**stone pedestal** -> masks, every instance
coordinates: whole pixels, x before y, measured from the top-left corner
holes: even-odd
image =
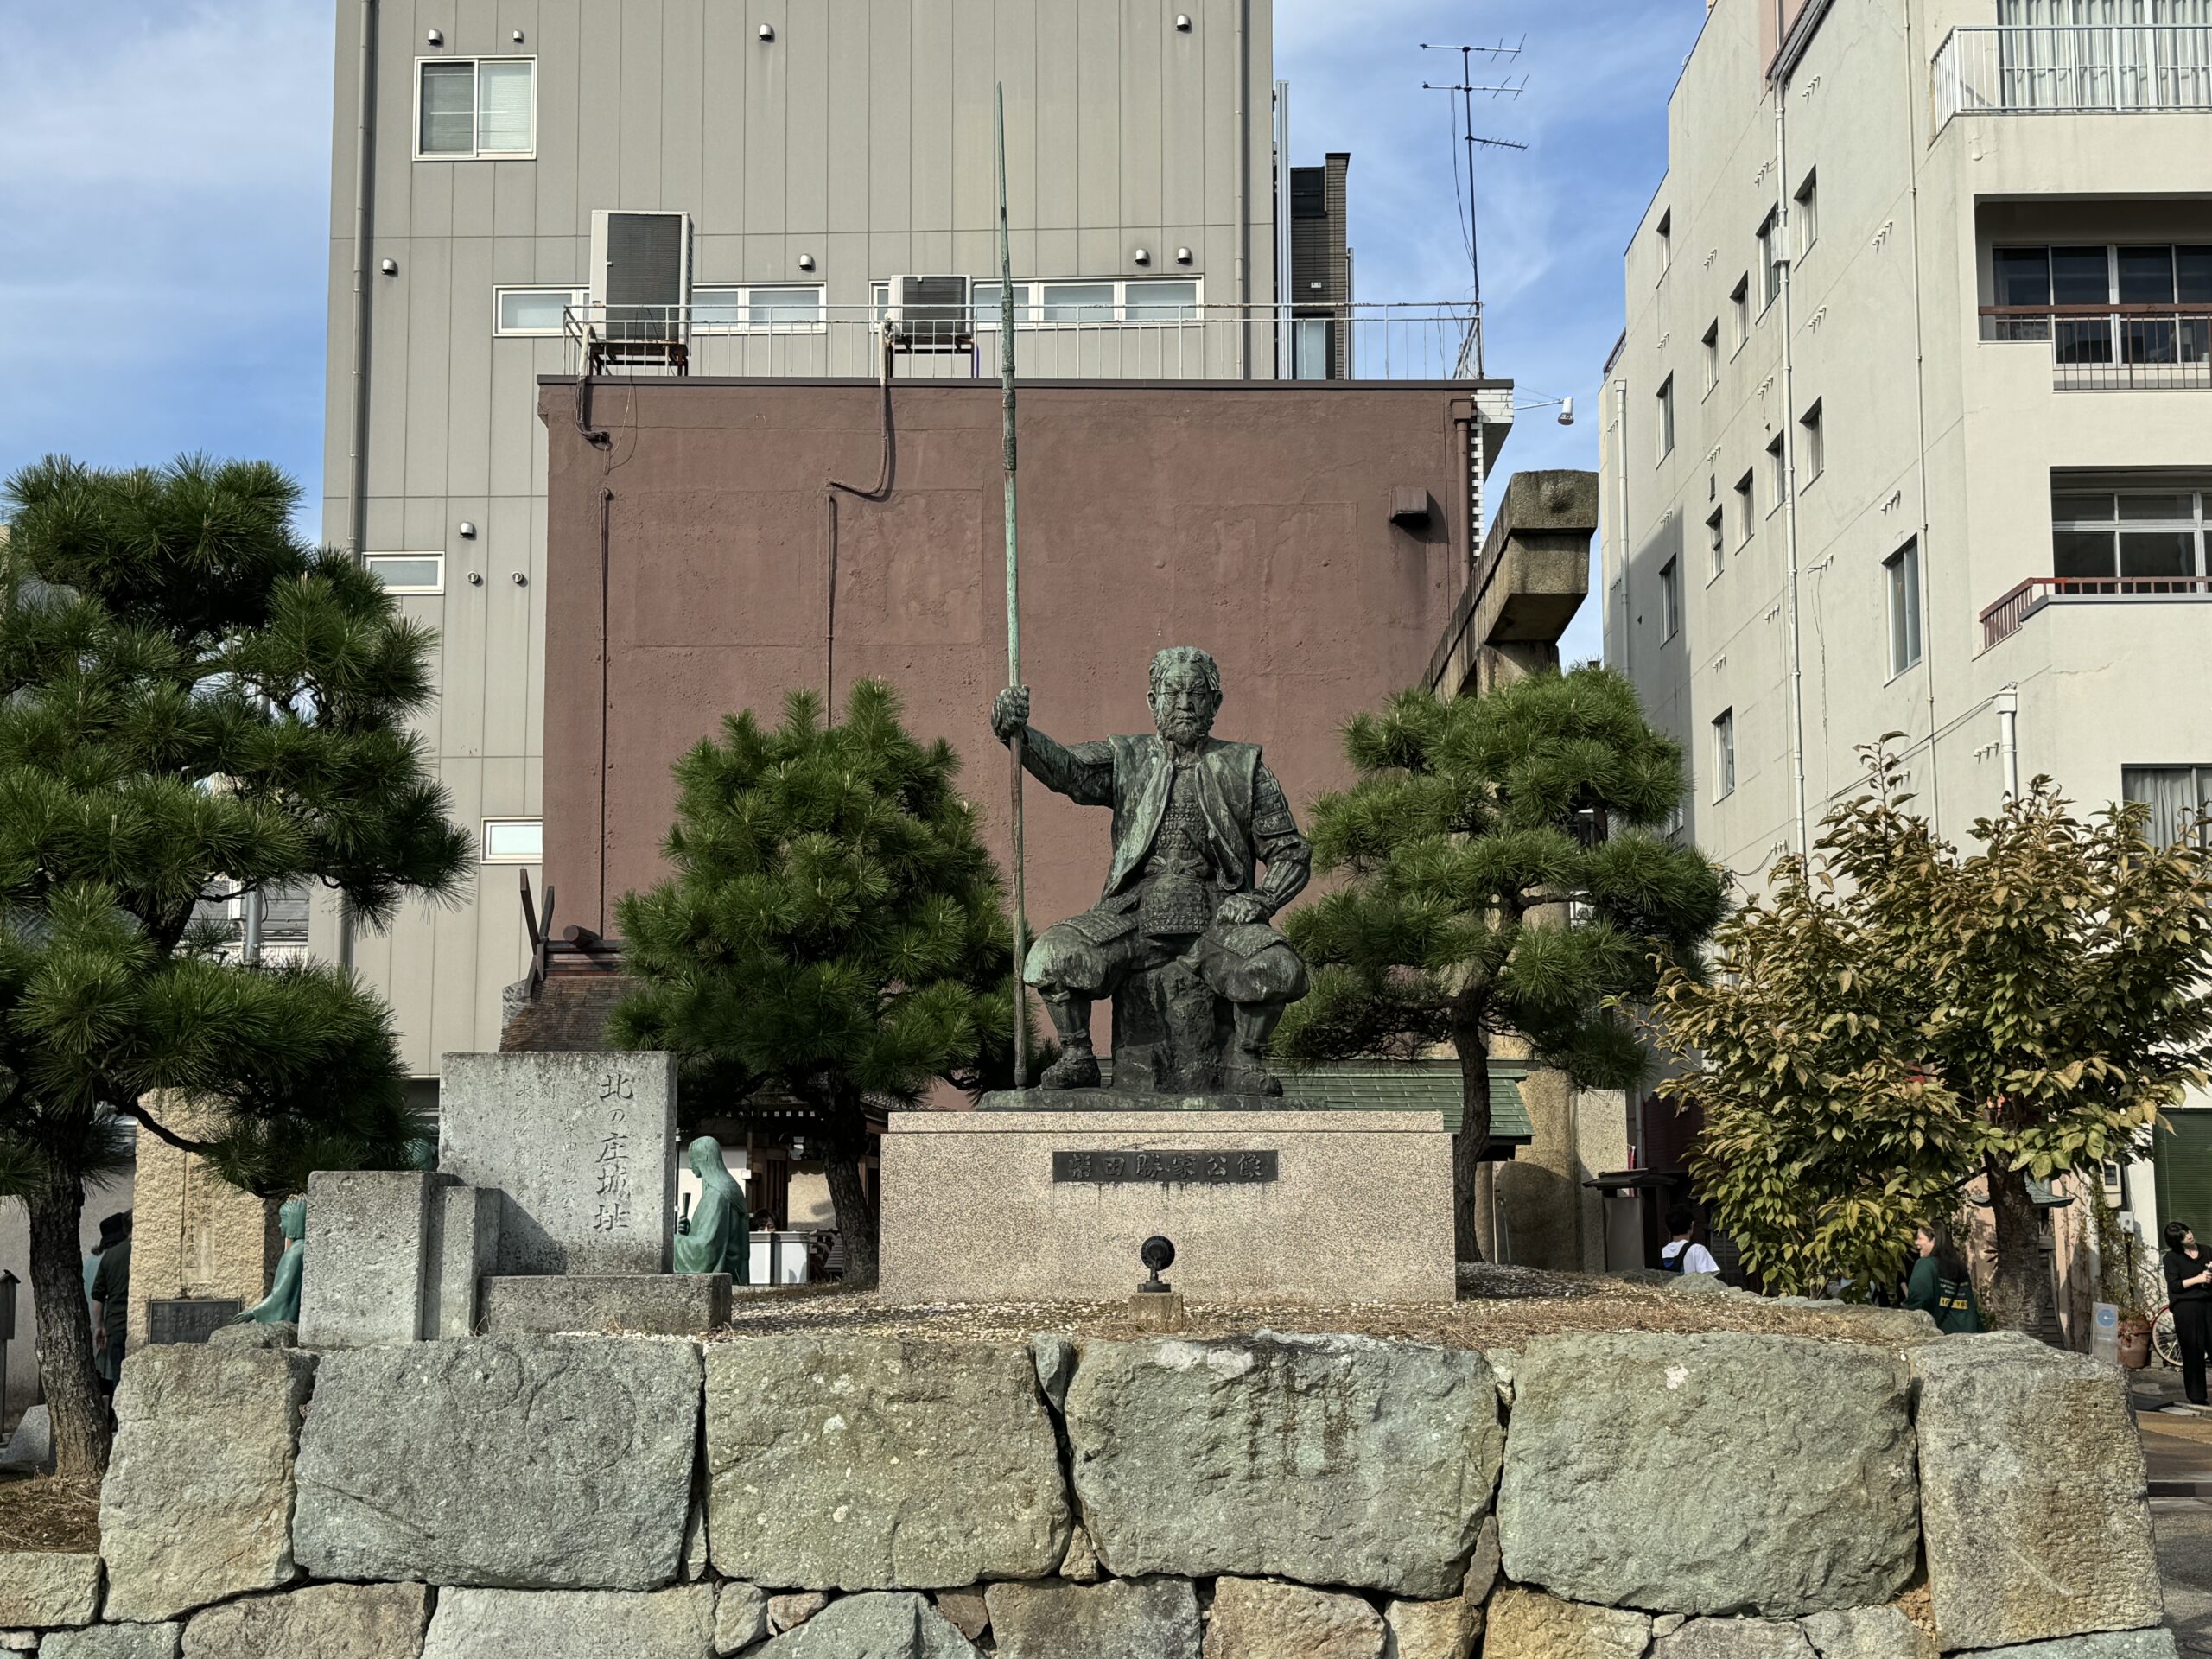
[[[308,1181],[306,1262],[303,1270],[299,1341],[309,1349],[362,1348],[413,1343],[437,1334],[435,1316],[426,1298],[433,1219],[442,1178],[419,1171],[314,1172]]]
[[[1169,1237],[1178,1255],[1165,1276],[1191,1301],[1308,1303],[1450,1301],[1457,1291],[1452,1248],[1451,1142],[1440,1113],[1281,1109],[1272,1101],[1268,1109],[894,1112],[881,1145],[880,1290],[888,1301],[1126,1300],[1145,1278],[1138,1249],[1152,1235]]]
[[[283,1243],[276,1226],[277,1205],[229,1185],[196,1155],[177,1150],[149,1132],[138,1135],[130,1199],[133,1217],[127,1345],[136,1351],[152,1341],[150,1305],[155,1301],[183,1299],[231,1301],[247,1307],[263,1299]],[[202,1139],[218,1128],[215,1119],[163,1105],[162,1117],[188,1138]]]
[[[689,1337],[702,1335],[728,1322],[733,1281],[728,1274],[618,1274],[487,1276],[481,1281],[481,1320],[484,1334],[495,1337],[523,1334],[607,1333]]]
[[[499,1274],[651,1274],[668,1271],[675,1208],[677,1083],[674,1058],[667,1053],[613,1052],[448,1053],[443,1059],[440,1119],[440,1172],[471,1185],[505,1192],[497,1258]]]

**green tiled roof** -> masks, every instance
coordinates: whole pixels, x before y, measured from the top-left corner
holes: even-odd
[[[1456,1133],[1463,1118],[1463,1091],[1459,1065],[1455,1059],[1407,1062],[1337,1061],[1300,1071],[1281,1070],[1286,1096],[1332,1109],[1376,1110],[1414,1109],[1441,1111],[1447,1128]],[[1534,1133],[1519,1089],[1527,1068],[1519,1062],[1492,1060],[1490,1065],[1493,1141],[1529,1144]]]

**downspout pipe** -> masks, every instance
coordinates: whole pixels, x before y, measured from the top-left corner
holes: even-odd
[[[356,96],[356,162],[353,212],[353,280],[352,408],[349,423],[347,550],[358,561],[365,548],[371,318],[369,270],[374,172],[377,0],[360,0],[359,57]],[[350,975],[355,964],[355,923],[350,905],[341,894],[339,902],[337,953],[339,968]]]
[[[1993,703],[1999,718],[2000,760],[2006,801],[2018,800],[2020,791],[2018,737],[2018,688],[2016,683],[2009,683],[1994,694]]]
[[[1786,593],[1796,851],[1801,859],[1809,855],[1809,830],[1802,675],[1797,477],[1795,438],[1793,283],[1795,254],[1792,249],[1786,124],[1788,83],[1786,73],[1778,73],[1772,86],[1776,114],[1777,210],[1775,235],[1779,245],[1779,303],[1781,308],[1783,405],[1782,416],[1785,501]]]
[[[1621,636],[1620,663],[1622,674],[1632,679],[1633,616],[1630,585],[1630,547],[1627,447],[1628,390],[1626,380],[1615,380],[1612,390],[1616,399],[1615,452],[1617,482],[1616,539],[1618,543],[1621,592]]]
[[[1234,189],[1234,213],[1236,239],[1234,266],[1237,315],[1236,333],[1236,378],[1249,378],[1250,305],[1249,175],[1250,167],[1249,0],[1236,0],[1235,29],[1236,86],[1233,102],[1236,137]]]

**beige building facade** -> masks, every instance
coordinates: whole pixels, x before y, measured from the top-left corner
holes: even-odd
[[[2212,638],[2206,522],[2212,481],[2212,7],[2199,0],[1716,0],[1669,105],[1668,168],[1624,255],[1626,331],[1607,368],[1602,436],[1605,648],[1692,761],[1683,830],[1751,889],[1861,782],[1858,747],[1892,732],[1920,806],[1957,842],[2013,788],[2048,773],[2085,807],[2141,798],[2171,830],[2211,796],[2212,704],[2190,691]],[[2126,1173],[2132,1212],[2147,1232],[2161,1211],[2212,1203],[2212,1116],[2186,1115],[2152,1167]]]

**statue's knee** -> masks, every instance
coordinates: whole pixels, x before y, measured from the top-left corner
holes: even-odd
[[[1087,939],[1057,925],[1046,930],[1032,947],[1025,968],[1025,980],[1041,993],[1096,996],[1103,988],[1107,970],[1103,953]]]
[[[1229,968],[1218,989],[1230,1001],[1240,1004],[1287,1003],[1303,995],[1307,988],[1307,972],[1303,960],[1287,942],[1273,945]]]

